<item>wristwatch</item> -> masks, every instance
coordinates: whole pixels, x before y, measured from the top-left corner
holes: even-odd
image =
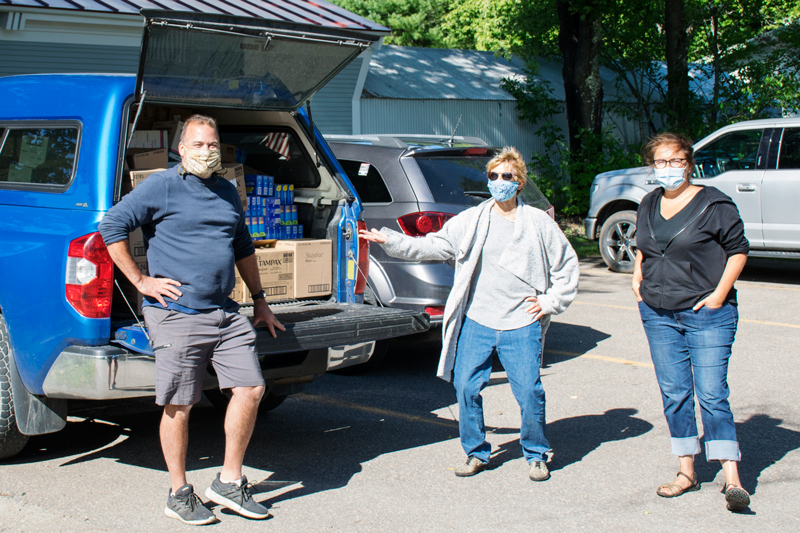
[[[253,301],[261,299],[265,299],[266,295],[264,290],[263,289],[257,293],[252,295],[252,297]]]

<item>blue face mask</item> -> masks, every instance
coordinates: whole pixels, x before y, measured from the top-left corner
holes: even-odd
[[[487,182],[489,191],[494,199],[498,202],[504,202],[512,199],[518,190],[519,182],[513,181],[506,181],[501,179],[497,179],[492,181],[491,180]]]
[[[682,185],[685,180],[684,174],[686,169],[684,168],[676,168],[669,167],[661,169],[654,169],[655,178],[661,187],[668,191],[673,191],[678,189]]]

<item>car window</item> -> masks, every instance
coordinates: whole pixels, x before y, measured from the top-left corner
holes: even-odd
[[[339,159],[341,165],[356,190],[363,203],[390,203],[392,200],[391,195],[385,184],[384,180],[377,168],[369,163],[365,162]]]
[[[315,188],[319,186],[320,180],[313,161],[304,150],[300,142],[291,130],[274,128],[222,126],[220,130],[220,139],[222,143],[234,145],[245,152],[244,165],[262,174],[273,176],[276,183],[293,185],[297,188]]]
[[[419,157],[415,158],[429,186],[435,202],[473,206],[478,204],[490,197],[487,184],[486,165],[489,161],[490,157],[473,157],[469,156],[453,157]],[[543,210],[549,208],[549,203],[533,182],[530,177],[519,195],[523,202]]]
[[[757,157],[762,134],[762,129],[754,130],[732,132],[722,136],[695,152],[696,170],[700,177],[710,178],[732,170],[756,169]]]
[[[778,169],[800,169],[800,128],[785,128],[783,134],[778,162]]]
[[[75,167],[79,131],[77,127],[67,127],[49,128],[31,127],[29,128],[10,128],[0,131],[0,185],[21,188],[44,186],[51,186],[64,189],[71,182]]]

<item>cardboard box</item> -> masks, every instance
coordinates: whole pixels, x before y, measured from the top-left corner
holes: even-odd
[[[233,289],[229,297],[233,300],[238,303],[244,303],[247,291],[246,287],[239,273],[237,268],[235,271],[235,284]]]
[[[184,123],[180,120],[177,121],[173,120],[171,121],[160,121],[153,124],[153,129],[162,129],[166,131],[169,141],[164,145],[169,148],[169,158],[176,160],[180,160],[179,148],[180,138]]]
[[[168,147],[168,137],[167,132],[163,130],[154,129],[152,130],[138,130],[134,132],[128,148],[147,148],[149,149],[164,148]]]
[[[298,239],[296,240],[280,240],[276,242],[276,251],[292,250],[294,256],[293,268],[294,288],[293,298],[321,296],[332,294],[332,244],[330,240],[322,239]]]
[[[141,316],[143,303],[144,299],[142,294],[138,291],[122,272],[115,270],[115,277],[116,281],[112,298],[112,313],[131,316],[131,311],[128,304],[132,307],[137,316]],[[148,267],[146,257],[143,261],[137,260],[136,263],[142,273],[146,275],[148,272]]]
[[[138,228],[129,234],[129,247],[133,258],[137,263],[145,263],[145,269],[141,271],[145,274],[147,273],[146,266],[147,258],[146,251],[146,247],[141,228]]]
[[[167,150],[164,148],[152,150],[138,148],[128,150],[127,155],[128,164],[131,169],[140,170],[161,169],[166,168],[168,163]]]
[[[123,180],[122,187],[122,196],[128,193],[146,178],[155,173],[164,171],[166,168],[157,168],[159,169],[141,170],[131,170],[128,174],[128,179]]]
[[[217,171],[217,174],[226,179],[236,186],[243,208],[246,209],[247,205],[246,186],[245,182],[243,165],[236,163],[222,163],[222,169]]]
[[[229,144],[224,144],[220,144],[221,159],[223,163],[236,163],[236,146]]]
[[[258,248],[255,252],[262,288],[266,294],[266,301],[291,299],[294,291],[293,267],[294,255],[290,249],[279,250],[270,248]],[[251,296],[245,286],[246,297],[245,302],[252,302]]]

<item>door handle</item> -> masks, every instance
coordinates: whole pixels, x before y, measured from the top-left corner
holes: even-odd
[[[741,184],[737,184],[737,191],[742,192],[752,192],[756,191],[756,186],[755,184],[751,184],[739,183]]]
[[[645,183],[647,185],[657,185],[658,183],[658,181],[654,179],[650,179],[652,180],[646,180]]]

